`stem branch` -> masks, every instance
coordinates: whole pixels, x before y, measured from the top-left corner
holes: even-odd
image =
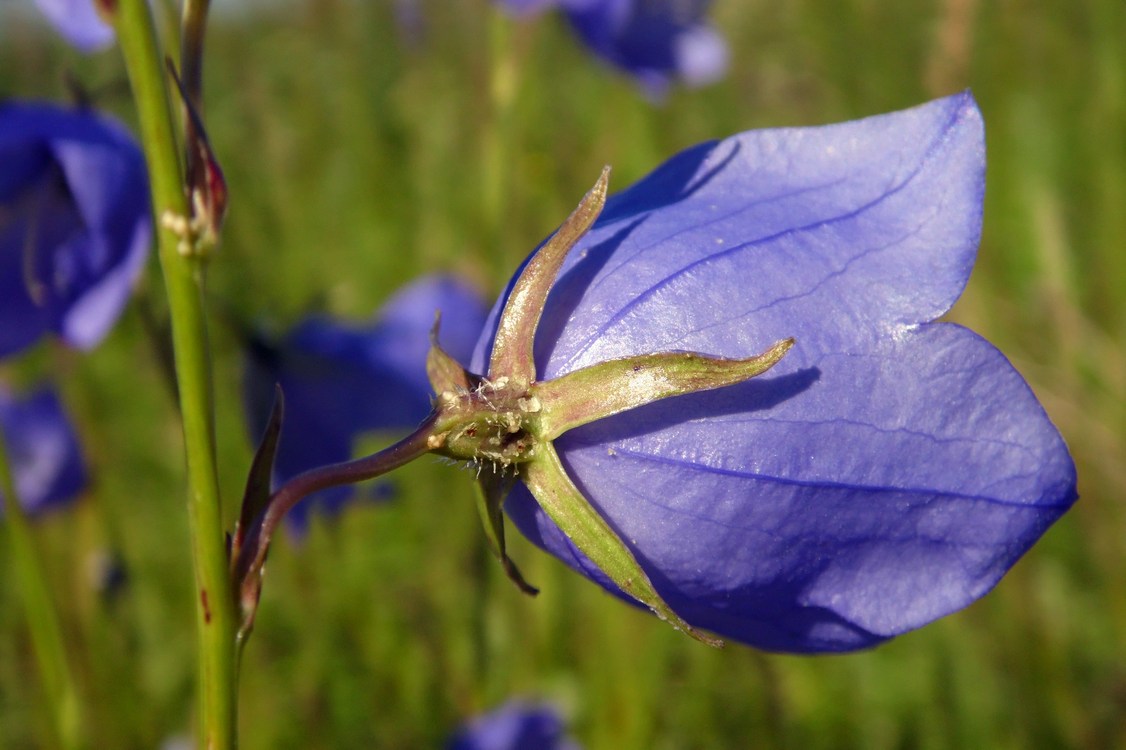
[[[372,479],[398,468],[430,451],[433,428],[437,420],[437,412],[433,412],[415,431],[382,451],[359,459],[315,468],[302,473],[291,479],[272,495],[258,522],[249,530],[235,562],[234,573],[235,586],[240,588],[244,601],[257,598],[257,574],[262,568],[273,535],[285,514],[304,498],[321,490]]]

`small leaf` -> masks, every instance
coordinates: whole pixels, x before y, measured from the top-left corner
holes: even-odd
[[[514,481],[513,475],[494,474],[490,472],[482,474],[477,484],[477,503],[483,526],[491,549],[501,562],[507,575],[522,592],[531,596],[537,595],[540,591],[526,581],[515,564],[506,553],[504,522],[502,509],[504,500]]]
[[[540,448],[536,459],[521,467],[521,478],[543,509],[581,552],[616,584],[622,591],[648,606],[659,617],[695,639],[714,647],[723,646],[722,641],[695,630],[670,608],[656,591],[648,577],[623,541],[589,503],[568,476],[552,444],[544,443]]]
[[[255,454],[249,471],[238,523],[236,527],[232,547],[232,559],[237,559],[238,553],[245,540],[247,531],[258,518],[267,508],[271,494],[271,482],[284,416],[284,396],[280,386],[276,386],[274,401],[264,433]]]
[[[535,380],[535,365],[533,359],[533,345],[536,331],[548,294],[569,251],[591,227],[600,214],[605,203],[610,169],[607,165],[603,170],[598,180],[577,207],[552,236],[528,262],[512,289],[499,320],[489,367],[489,376],[492,380],[506,375],[515,386],[525,387]]]
[[[551,441],[569,429],[665,398],[714,389],[742,382],[764,372],[774,366],[795,343],[790,337],[777,342],[764,353],[747,359],[714,358],[694,353],[675,352],[634,356],[599,363],[537,385],[534,394],[543,406],[540,418],[540,438]]]

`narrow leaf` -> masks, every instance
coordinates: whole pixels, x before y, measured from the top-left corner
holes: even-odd
[[[674,612],[656,591],[648,577],[623,541],[589,503],[568,476],[552,444],[545,443],[539,447],[536,459],[521,467],[521,478],[543,509],[583,554],[611,579],[622,591],[646,605],[659,617],[695,639],[714,647],[723,646],[722,641],[694,629]]]
[[[274,402],[262,438],[252,461],[248,476],[239,518],[232,545],[232,559],[237,559],[238,552],[245,540],[247,532],[258,517],[266,510],[271,494],[271,482],[284,416],[284,396],[280,386],[276,386]]]
[[[533,346],[535,334],[548,294],[568,252],[592,226],[605,205],[610,167],[606,166],[598,180],[577,207],[552,236],[528,262],[512,289],[499,320],[489,367],[489,377],[493,379],[505,376],[517,386],[527,386],[535,380],[535,367],[533,359]]]
[[[795,343],[790,337],[777,342],[764,353],[747,359],[714,358],[695,353],[675,352],[642,355],[606,361],[537,385],[534,392],[542,406],[540,417],[541,438],[551,441],[569,429],[665,398],[714,389],[742,382],[760,374],[774,366]]]

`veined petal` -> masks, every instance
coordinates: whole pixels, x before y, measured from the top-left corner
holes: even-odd
[[[793,651],[847,650],[868,646],[958,609],[983,594],[1075,499],[1075,470],[1065,445],[1022,379],[993,347],[962,328],[929,323],[956,301],[972,268],[980,232],[984,166],[982,119],[967,92],[906,111],[828,127],[752,132],[686,151],[628,190],[610,198],[600,220],[570,255],[546,306],[536,343],[537,373],[549,380],[610,359],[679,350],[731,358],[747,356],[784,337],[797,344],[769,374],[743,384],[662,401],[583,426],[557,439],[558,454],[580,491],[623,538],[628,538],[660,596],[689,623],[766,649]],[[517,489],[505,509],[532,540],[613,591],[605,576],[581,555],[526,492]],[[474,361],[487,358],[487,333]]]
[[[539,456],[521,467],[520,478],[537,501],[538,507],[566,532],[568,542],[585,558],[591,561],[612,585],[615,592],[630,596],[647,606],[662,619],[701,642],[717,647],[722,646],[722,642],[692,628],[663,600],[640,565],[635,554],[584,496],[564,469],[552,445],[548,443],[538,447]]]
[[[973,333],[954,325],[932,324],[860,352],[830,352],[783,375],[771,373],[738,386],[661,402],[580,428],[557,440],[559,451],[577,484],[606,518],[644,552],[644,565],[660,594],[690,623],[766,649],[790,651],[846,650],[868,646],[959,609],[984,594],[1075,500],[1075,472],[1066,447],[1027,386],[999,352]],[[525,535],[613,591],[613,587],[556,532],[529,496],[516,491],[506,508]]]
[[[732,358],[749,356],[780,338],[794,337],[802,350],[817,351],[874,341],[905,327],[933,319],[948,310],[963,289],[974,260],[980,232],[984,169],[982,118],[968,92],[897,113],[826,127],[753,131],[684,152],[629,189],[610,197],[600,220],[568,257],[542,317],[536,359],[541,379],[550,378],[606,359],[671,350],[697,351]]]

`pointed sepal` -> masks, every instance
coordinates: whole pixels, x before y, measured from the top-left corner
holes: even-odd
[[[212,148],[201,116],[196,106],[196,100],[178,74],[171,60],[166,59],[166,66],[180,96],[186,115],[185,135],[187,155],[187,170],[185,187],[189,200],[189,215],[185,229],[187,235],[182,253],[204,256],[218,244],[220,233],[226,216],[229,200],[229,192],[226,180],[219,161]]]
[[[695,639],[714,647],[723,646],[722,641],[692,628],[662,599],[628,547],[591,505],[568,476],[552,444],[544,443],[535,459],[521,466],[520,476],[539,504],[579,550],[617,585],[625,593],[647,606],[659,617]]]
[[[599,216],[606,200],[610,167],[606,166],[598,180],[572,213],[527,263],[512,289],[498,322],[489,368],[489,378],[494,379],[505,376],[517,387],[526,387],[534,382],[536,373],[533,358],[533,345],[536,331],[548,294],[569,251],[591,227]]]
[[[483,527],[491,550],[500,561],[508,577],[523,593],[533,596],[538,594],[539,590],[527,582],[506,551],[503,511],[503,502],[515,480],[514,475],[506,473],[496,473],[484,470],[477,483],[477,503]]]
[[[533,390],[543,407],[539,415],[539,438],[551,441],[569,429],[662,399],[736,384],[761,374],[775,365],[795,343],[793,338],[778,341],[762,354],[745,359],[714,358],[691,352],[673,352],[641,355],[602,362],[536,385]]]
[[[435,320],[430,333],[430,348],[427,356],[426,367],[428,378],[434,391],[440,399],[446,393],[456,394],[470,391],[478,385],[479,379],[466,371],[456,360],[443,350],[439,343],[439,332],[441,317],[440,311],[435,313]]]

